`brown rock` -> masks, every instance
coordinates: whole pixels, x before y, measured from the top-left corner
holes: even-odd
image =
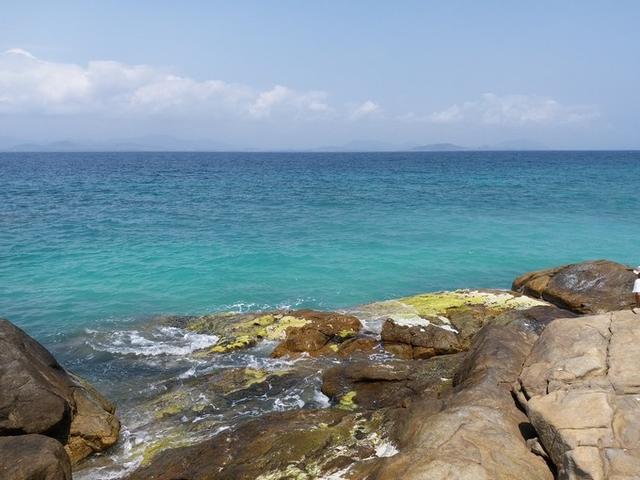
[[[24,435],[0,437],[0,480],[71,480],[71,468],[69,459],[61,443],[49,437],[36,434],[28,434]]]
[[[551,480],[553,476],[543,459],[531,452],[526,443],[527,418],[516,406],[511,396],[509,384],[517,378],[521,365],[536,338],[536,334],[514,324],[505,326],[493,325],[484,327],[472,344],[472,348],[456,376],[456,385],[442,410],[436,411],[416,401],[404,415],[403,431],[400,437],[399,454],[379,462],[368,478],[374,479],[433,480],[457,479],[528,480]]]
[[[94,451],[102,451],[117,442],[120,423],[114,415],[115,407],[86,382],[66,371],[46,349],[8,321],[0,319],[0,435],[18,435],[35,433],[52,437],[65,445],[74,464]]]
[[[640,415],[637,410],[640,399],[640,376],[636,367],[640,362],[640,323],[637,316],[628,310],[592,316],[554,320],[543,332],[526,360],[516,388],[516,392],[540,438],[541,443],[558,469],[559,478],[623,479],[637,477],[640,470]]]
[[[517,278],[514,282],[512,288],[516,291],[540,298],[580,314],[601,313],[628,308],[635,304],[631,290],[635,276],[625,265],[605,260],[598,260],[574,264],[552,269],[531,272]]]
[[[458,339],[457,334],[450,330],[431,324],[425,320],[424,325],[418,324],[404,324],[388,319],[383,325],[381,337],[386,349],[393,353],[398,353],[405,358],[425,359],[438,355],[450,354],[462,351],[462,347]],[[408,355],[408,349],[397,346],[402,344],[411,346],[411,356]]]
[[[391,406],[405,406],[417,398],[436,397],[451,387],[451,381],[456,370],[464,358],[464,354],[436,356],[428,360],[406,361],[388,361],[382,362],[360,361],[344,363],[326,370],[323,375],[322,392],[334,400],[338,400],[351,391],[353,398],[353,402],[360,407],[366,409],[374,409]]]
[[[293,478],[326,478],[352,464],[376,456],[376,447],[385,435],[385,414],[381,412],[353,413],[337,409],[299,410],[269,414],[224,432],[213,438],[193,446],[166,450],[157,455],[150,465],[140,469],[130,476],[128,480],[210,480],[254,480],[258,478],[288,479]]]
[[[352,337],[358,333],[362,327],[361,323],[356,317],[332,312],[324,312],[309,310],[301,310],[288,313],[290,316],[307,320],[308,323],[300,327],[289,327],[286,332],[286,338],[272,351],[272,356],[276,358],[288,355],[295,355],[305,352],[313,356],[324,355],[332,355],[337,353],[339,349],[339,344]]]

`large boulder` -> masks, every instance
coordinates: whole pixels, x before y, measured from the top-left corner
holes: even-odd
[[[117,442],[120,425],[114,414],[116,408],[84,380],[66,371],[44,347],[8,321],[0,319],[0,436],[11,435],[40,434],[53,438],[65,445],[72,462],[76,463],[92,453],[105,450]]]
[[[557,468],[559,478],[612,479],[636,479],[640,470],[640,373],[637,367],[640,363],[640,318],[628,310],[605,314],[553,321],[543,332],[526,360],[516,388],[517,395],[524,406],[544,448]]]
[[[527,295],[543,299],[554,304],[581,314],[588,314],[601,313],[629,308],[635,304],[631,290],[636,277],[627,266],[607,260],[598,260],[566,265],[561,267],[531,272],[525,274],[515,279],[512,289]]]
[[[69,459],[61,443],[49,437],[36,434],[0,437],[0,480],[71,480],[71,467]]]
[[[500,480],[550,480],[554,477],[544,460],[530,451],[527,445],[528,418],[516,407],[510,392],[510,384],[517,379],[521,366],[536,338],[536,334],[516,323],[508,325],[490,325],[483,328],[474,341],[467,358],[458,371],[454,390],[443,409],[434,411],[431,405],[418,402],[406,412],[399,444],[399,454],[379,462],[376,470],[367,478],[383,480],[401,478],[405,480],[485,479]]]

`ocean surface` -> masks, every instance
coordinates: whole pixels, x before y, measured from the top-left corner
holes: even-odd
[[[10,319],[52,348],[64,337],[104,325],[125,323],[158,314],[193,314],[221,310],[270,308],[289,305],[329,309],[424,291],[468,287],[508,287],[515,276],[531,269],[600,257],[635,264],[640,263],[640,152],[457,152],[439,153],[0,153],[0,316]]]
[[[191,353],[216,343],[216,336],[187,332],[155,321],[159,316],[296,307],[347,309],[364,303],[428,291],[461,288],[508,288],[515,277],[525,271],[588,259],[606,258],[633,265],[640,264],[640,152],[459,152],[451,153],[0,153],[0,317],[8,318],[46,345],[66,367],[87,378],[116,403],[123,425],[121,442],[105,456],[91,459],[76,479],[114,479],[139,465],[142,448],[181,432],[181,441],[193,441],[268,411],[327,406],[329,400],[319,392],[319,367],[305,363],[311,372],[301,383],[231,405],[209,415],[157,421],[158,396],[180,381],[188,388],[229,369],[249,367],[267,371],[294,367],[290,361],[269,359],[269,344],[204,361]]]

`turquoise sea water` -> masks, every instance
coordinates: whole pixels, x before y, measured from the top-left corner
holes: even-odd
[[[528,270],[599,257],[638,264],[640,152],[479,152],[475,153],[146,153],[0,154],[0,317],[9,318],[50,348],[63,365],[88,379],[116,403],[122,424],[119,443],[103,455],[90,457],[73,475],[78,480],[115,480],[139,466],[144,450],[162,438],[191,443],[215,436],[218,432],[268,412],[329,406],[331,401],[320,392],[321,372],[332,359],[271,359],[272,342],[264,342],[246,350],[206,358],[193,353],[218,341],[216,335],[191,333],[152,316],[299,306],[333,309],[426,291],[467,287],[509,287],[514,277]],[[269,389],[231,401],[206,390],[210,380],[240,366],[267,372],[304,372],[295,383],[269,384]],[[157,416],[164,393],[177,390],[211,408],[204,413],[186,406],[179,415]],[[163,448],[180,445],[166,441]]]
[[[444,153],[0,153],[0,315],[12,320],[55,351],[69,337],[90,329],[115,327],[156,314],[175,314],[294,305],[329,309],[424,291],[465,287],[508,287],[515,276],[528,270],[601,256],[626,263],[640,263],[638,240],[640,233],[640,152],[458,152]]]

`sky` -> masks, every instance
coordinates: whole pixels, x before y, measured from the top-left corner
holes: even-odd
[[[177,138],[191,145],[235,149],[301,149],[351,145],[403,148],[434,143],[453,143],[466,146],[521,144],[567,149],[640,149],[640,2],[632,0],[606,1],[541,1],[531,2],[485,1],[224,1],[10,1],[0,0],[0,143],[64,141],[107,143],[130,139]]]

